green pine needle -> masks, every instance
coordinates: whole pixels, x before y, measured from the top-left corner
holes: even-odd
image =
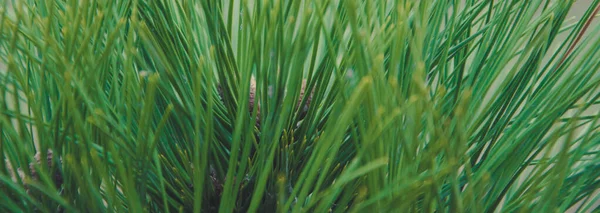
[[[134,0],[1,0],[0,9],[0,158],[0,212],[566,212],[587,212],[600,210],[600,25],[595,21],[600,11],[600,0],[585,2],[588,9],[574,18],[570,15],[575,1],[551,0],[310,0],[156,1]]]

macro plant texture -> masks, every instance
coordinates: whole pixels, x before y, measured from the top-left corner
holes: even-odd
[[[600,25],[593,21],[600,9],[600,0],[589,1],[586,11],[574,17],[567,15],[575,1],[561,0],[117,0],[0,0],[0,159],[0,212],[566,212],[598,211],[600,177]]]

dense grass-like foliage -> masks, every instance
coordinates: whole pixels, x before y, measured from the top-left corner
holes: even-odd
[[[593,21],[600,7],[600,0],[589,3],[589,10],[573,19],[567,15],[574,1],[559,0],[189,0],[0,0],[0,158],[4,160],[0,167],[0,212],[409,212],[537,212],[590,211],[597,207],[600,169],[600,26]]]

